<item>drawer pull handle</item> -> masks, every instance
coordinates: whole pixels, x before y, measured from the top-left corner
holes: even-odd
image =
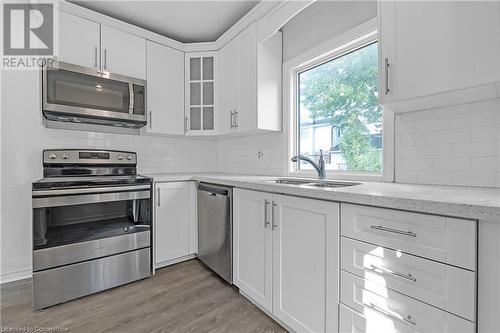
[[[410,231],[406,231],[390,228],[380,225],[371,225],[371,228],[374,229],[382,231],[394,233],[406,236],[413,237],[417,237],[417,234]]]
[[[396,312],[385,310],[372,303],[368,304],[363,304],[366,306],[377,312],[378,312],[392,319],[394,319],[406,324],[408,324],[414,326],[416,325],[416,322],[411,319],[413,318],[409,315],[406,316],[406,318]]]
[[[406,274],[395,271],[393,271],[383,267],[379,267],[372,264],[371,265],[371,269],[373,270],[377,270],[381,271],[385,273],[388,273],[394,276],[402,278],[409,280],[413,282],[416,282],[416,278],[411,275],[410,273]]]

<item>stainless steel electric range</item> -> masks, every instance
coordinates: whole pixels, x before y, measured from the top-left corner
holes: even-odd
[[[136,174],[137,154],[132,152],[100,150],[43,150],[43,170],[44,178],[34,183],[32,189],[33,219],[33,308],[39,309],[63,302],[150,276],[151,270],[152,179]]]

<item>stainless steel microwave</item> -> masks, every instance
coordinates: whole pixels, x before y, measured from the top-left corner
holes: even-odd
[[[42,69],[42,96],[43,114],[48,120],[103,125],[130,128],[139,128],[147,125],[146,104],[146,81],[95,69],[83,67],[61,62],[55,62]]]

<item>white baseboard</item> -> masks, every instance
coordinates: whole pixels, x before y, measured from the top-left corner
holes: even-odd
[[[11,272],[2,272],[0,275],[0,284],[21,280],[29,278],[32,278],[32,270],[30,267],[29,269],[25,269]]]

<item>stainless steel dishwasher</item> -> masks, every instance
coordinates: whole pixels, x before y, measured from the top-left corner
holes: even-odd
[[[198,188],[198,258],[219,275],[232,285],[232,188],[204,183],[199,183]]]

